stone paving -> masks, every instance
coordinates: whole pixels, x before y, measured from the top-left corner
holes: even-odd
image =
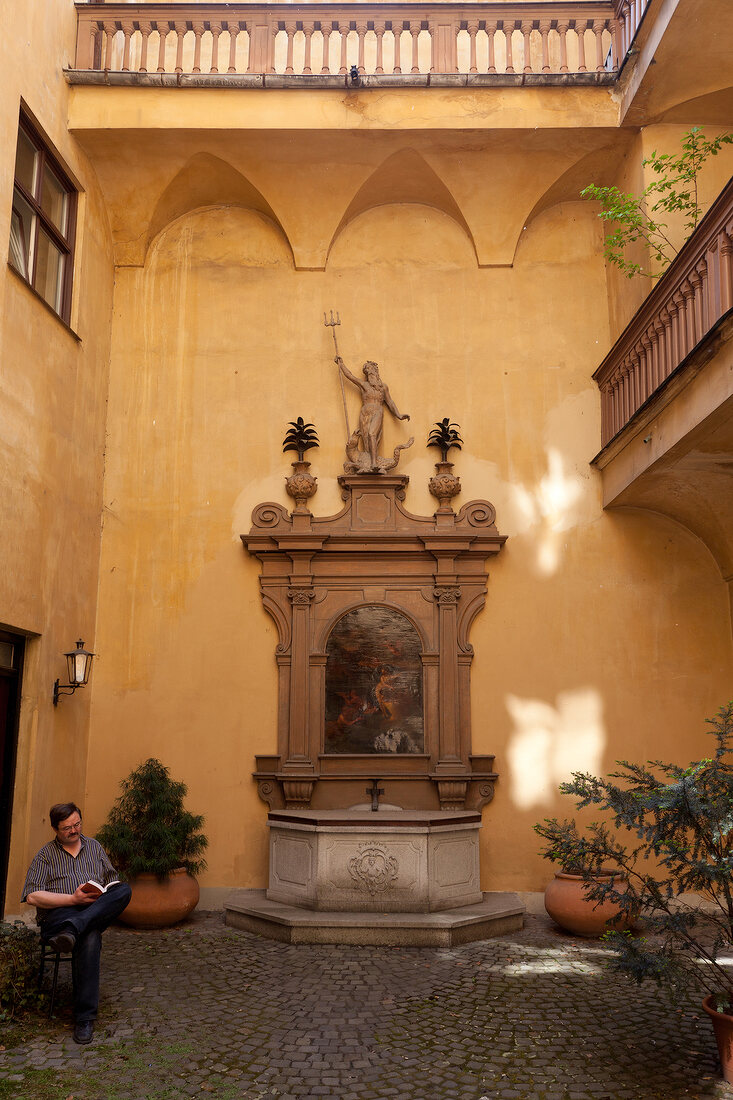
[[[68,988],[62,993],[60,1014],[43,1035],[0,1053],[0,1095],[33,1100],[32,1072],[46,1069],[45,1081],[57,1074],[61,1091],[41,1094],[67,1099],[69,1079],[75,1080],[74,1099],[185,1097],[372,1100],[630,1100],[733,1099],[733,1090],[721,1082],[712,1032],[698,1004],[672,1005],[652,985],[639,987],[604,970],[605,946],[561,934],[547,918],[528,917],[524,931],[452,949],[286,946],[225,927],[222,914],[199,914],[193,922],[165,933],[110,929],[105,938],[102,1006],[93,1045],[77,1048],[69,1037]],[[134,1066],[143,1066],[154,1086],[141,1085]]]

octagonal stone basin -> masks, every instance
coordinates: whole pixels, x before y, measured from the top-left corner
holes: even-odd
[[[270,856],[268,899],[313,910],[336,912],[427,913],[438,912],[481,902],[478,836],[482,817],[477,811],[425,811],[380,808],[378,814],[368,810],[286,810],[269,812]]]

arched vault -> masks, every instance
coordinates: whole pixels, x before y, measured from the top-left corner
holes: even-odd
[[[159,197],[148,226],[145,249],[165,227],[183,215],[195,209],[220,205],[236,205],[259,212],[276,225],[290,245],[287,235],[279,219],[263,195],[245,176],[219,157],[203,152],[195,155],[181,168]]]
[[[446,185],[418,152],[408,148],[392,154],[372,173],[355,194],[334,233],[328,249],[329,254],[335,241],[350,222],[369,209],[387,204],[417,204],[436,208],[452,219],[465,233],[476,252],[473,235],[457,203]]]

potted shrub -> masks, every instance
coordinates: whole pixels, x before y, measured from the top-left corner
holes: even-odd
[[[199,889],[195,876],[207,866],[202,855],[209,842],[201,830],[204,819],[185,810],[183,802],[188,790],[184,783],[172,780],[168,769],[151,757],[120,783],[122,790],[97,838],[106,850],[115,867],[132,886],[132,899],[120,919],[136,927],[161,927],[176,923],[190,914],[198,903]]]
[[[733,972],[719,962],[720,953],[733,948],[733,701],[724,706],[709,723],[716,745],[712,756],[684,766],[654,762],[644,766],[618,761],[619,770],[605,780],[577,772],[560,790],[576,797],[578,808],[592,806],[606,812],[611,822],[596,821],[581,831],[574,821],[547,820],[534,828],[548,842],[543,854],[556,863],[579,866],[588,899],[615,905],[630,925],[640,918],[646,934],[638,936],[612,928],[604,936],[615,951],[611,966],[638,982],[650,977],[680,992],[692,984],[706,994],[702,1005],[713,1023],[725,1080],[733,1084]],[[623,877],[602,878],[601,869],[610,865]],[[630,845],[624,845],[618,836],[624,829],[634,836]]]

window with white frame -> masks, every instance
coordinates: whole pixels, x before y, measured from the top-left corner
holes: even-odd
[[[68,325],[70,315],[72,275],[77,192],[36,128],[25,115],[21,112],[16,153],[11,227],[8,259],[12,267]]]

